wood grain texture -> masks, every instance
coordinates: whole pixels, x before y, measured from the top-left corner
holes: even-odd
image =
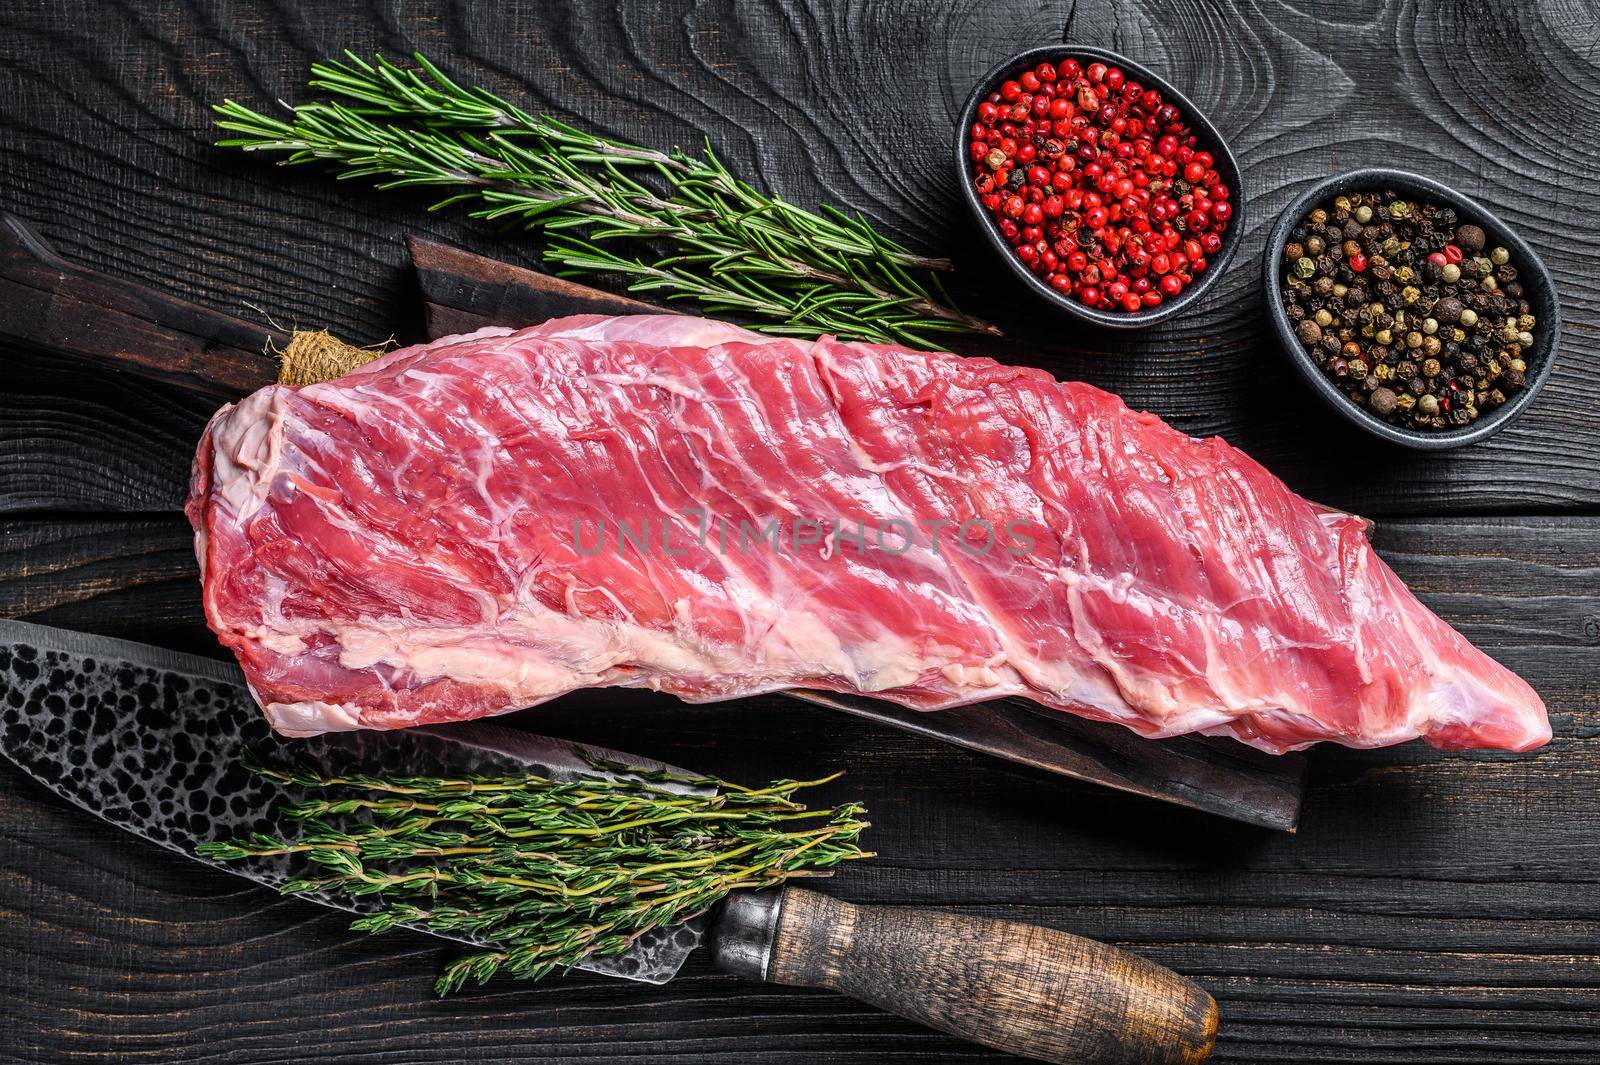
[[[488,324],[509,324],[515,329],[519,323],[535,322],[568,313],[598,313],[618,315],[659,312],[659,306],[556,277],[544,272],[497,261],[407,233],[406,245],[425,305],[428,339],[449,334],[452,330],[434,321],[439,312],[447,309]]]
[[[792,886],[783,892],[767,978],[776,984],[834,990],[937,1029],[1006,1052],[1059,1065],[1197,1065],[1211,1056],[1219,1022],[1216,1003],[1199,986],[1137,955],[1057,930],[1020,922],[895,906],[860,906]]]
[[[700,708],[640,693],[587,692],[517,716],[514,723],[748,780],[849,768],[819,801],[860,797],[870,806],[872,859],[818,887],[852,903],[930,907],[1036,923],[1131,949],[1195,980],[1218,999],[1223,1019],[1217,1062],[1567,1063],[1585,1065],[1600,1053],[1600,884],[1592,862],[1600,841],[1600,516],[1393,521],[1378,526],[1378,547],[1430,605],[1539,688],[1551,707],[1557,738],[1533,757],[1443,754],[1417,744],[1374,752],[1317,750],[1299,836],[1284,837],[1025,771],[824,710],[768,698]],[[1001,1060],[832,994],[755,986],[717,974],[699,957],[676,982],[658,990],[576,974],[530,988],[502,982],[438,1004],[430,980],[452,949],[421,936],[351,937],[338,916],[270,895],[137,842],[57,801],[7,766],[0,769],[0,1016],[0,1055],[28,1061],[114,1056],[127,1061],[492,1060],[770,1063]],[[181,600],[194,591],[185,578],[147,579],[186,568],[187,527],[179,518],[59,520],[42,530],[14,518],[0,538],[23,545],[0,555],[0,613],[216,654],[216,646]],[[94,595],[73,595],[72,569],[87,570]]]
[[[25,617],[40,623],[72,627],[72,622],[86,614],[110,617],[124,616],[130,631],[142,632],[141,641],[169,644],[174,637],[193,635],[201,620],[199,583],[192,534],[184,521],[165,515],[152,518],[118,518],[109,520],[69,517],[50,520],[0,520],[0,600],[6,617]],[[213,639],[207,653],[221,654]]]
[[[267,352],[269,345],[283,346],[285,335],[166,295],[136,281],[87,270],[64,260],[27,225],[12,215],[0,215],[0,343],[34,349],[83,364],[92,370],[118,370],[230,401],[275,381],[278,367]]]
[[[90,370],[53,356],[18,348],[0,350],[5,384],[0,393],[0,512],[178,512],[183,505],[195,444],[217,405],[215,400],[127,376]]]
[[[128,1],[97,6],[95,20],[71,18],[71,6],[13,5],[4,15],[6,66],[0,72],[0,197],[76,262],[155,284],[248,320],[330,328],[353,342],[417,335],[421,310],[408,285],[400,237],[406,230],[505,259],[533,262],[531,242],[471,223],[452,211],[423,215],[423,196],[381,192],[213,148],[207,105],[226,95],[259,103],[301,96],[308,62],[343,47],[400,54],[424,47],[454,75],[613,134],[653,143],[697,144],[708,135],[734,168],[798,203],[831,202],[862,210],[914,245],[959,253],[958,298],[1003,323],[1012,335],[992,353],[1104,385],[1194,434],[1221,433],[1309,495],[1342,508],[1373,514],[1573,509],[1600,505],[1600,339],[1589,325],[1600,299],[1592,263],[1600,247],[1585,189],[1600,181],[1600,160],[1579,131],[1600,129],[1600,81],[1593,10],[1578,0],[1425,4],[1411,0],[1233,5],[1214,0],[912,3],[692,0],[614,6],[594,0],[427,4],[401,10],[354,2],[309,6],[214,0],[175,11]],[[1377,163],[1406,166],[1447,179],[1496,209],[1537,247],[1557,277],[1573,326],[1548,389],[1524,419],[1490,443],[1441,456],[1404,454],[1367,441],[1313,404],[1267,336],[1254,267],[1268,223],[1302,185],[1335,169]],[[946,157],[952,119],[967,89],[988,66],[1016,49],[1062,39],[1112,47],[1169,73],[1232,139],[1243,165],[1254,218],[1240,257],[1198,314],[1137,336],[1112,336],[1070,324],[1014,294],[967,231]],[[52,441],[69,460],[78,440]]]
[[[1545,694],[1557,739],[1534,757],[1444,755],[1425,748],[1317,752],[1300,835],[1286,839],[1025,772],[872,725],[765,699],[716,708],[593,692],[520,717],[525,724],[747,779],[849,766],[833,797],[868,801],[878,857],[823,886],[848,902],[923,906],[1038,923],[1131,948],[1202,983],[1223,1009],[1217,1062],[1586,1065],[1600,1059],[1600,670],[1600,342],[1592,188],[1600,178],[1600,18],[1586,1],[1082,0],[708,0],[378,4],[212,0],[180,5],[119,1],[6,4],[0,11],[0,205],[36,225],[69,259],[266,326],[326,326],[354,342],[421,336],[424,318],[400,237],[406,232],[532,266],[530,244],[392,194],[215,150],[205,106],[226,94],[257,104],[301,94],[306,65],[339,49],[426,50],[454,74],[604,131],[656,144],[714,142],[732,166],[792,200],[857,207],[915,246],[962,252],[957,296],[1013,333],[1000,355],[1111,387],[1191,433],[1221,432],[1313,498],[1367,514],[1427,516],[1378,524],[1377,546],[1426,601]],[[373,1062],[433,1060],[848,1065],[1001,1059],[834,994],[738,983],[693,958],[682,979],[659,990],[577,974],[532,988],[505,983],[438,1003],[428,989],[449,948],[419,936],[350,937],[341,919],[129,840],[0,767],[0,1058],[19,1061]],[[1314,407],[1266,338],[1253,262],[1272,218],[1307,181],[1363,163],[1407,166],[1457,184],[1520,228],[1556,274],[1571,324],[1552,382],[1525,419],[1488,444],[1445,456],[1407,456],[1363,442]],[[970,83],[1012,50],[1064,39],[1111,47],[1164,71],[1209,112],[1240,152],[1253,212],[1245,248],[1199,314],[1133,338],[1083,331],[1010,294],[963,228],[944,138]],[[180,506],[193,445],[215,404],[173,390],[0,348],[0,612],[215,654],[197,615]]]

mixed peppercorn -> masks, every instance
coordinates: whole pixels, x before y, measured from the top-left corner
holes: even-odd
[[[1385,421],[1407,429],[1436,430],[1465,427],[1525,387],[1536,321],[1507,248],[1489,245],[1483,228],[1459,221],[1456,210],[1385,191],[1351,193],[1313,211],[1294,229],[1282,250],[1284,306],[1297,337],[1319,367],[1350,400]]]
[[[1041,63],[1006,81],[979,106],[969,143],[976,192],[1021,262],[1055,289],[1095,309],[1132,312],[1153,308],[1184,291],[1218,251],[1233,213],[1230,190],[1177,107],[1115,66],[1065,59],[1059,64]]]

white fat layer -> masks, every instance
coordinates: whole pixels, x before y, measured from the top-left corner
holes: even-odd
[[[300,702],[268,702],[262,706],[271,727],[282,735],[293,738],[305,738],[332,732],[352,731],[368,727],[351,708],[345,705],[321,701],[304,701]]]
[[[665,628],[573,615],[534,604],[499,607],[494,628],[421,626],[398,619],[370,619],[337,625],[282,619],[283,631],[251,633],[256,640],[282,653],[298,653],[312,634],[331,638],[338,647],[338,665],[356,671],[385,667],[419,685],[442,679],[498,691],[504,704],[530,705],[580,687],[625,684],[653,685],[651,676],[671,678],[672,685],[741,688],[757,678],[767,688],[787,687],[816,677],[838,677],[862,692],[882,692],[914,686],[934,675],[943,677],[944,702],[959,703],[1018,688],[1019,680],[1000,655],[969,667],[958,648],[925,648],[889,634],[845,647],[836,631],[812,611],[779,608],[769,602],[749,605],[751,628],[763,634],[755,645],[731,646],[704,641],[685,614]]]
[[[218,418],[212,427],[210,438],[212,449],[212,499],[220,502],[234,521],[244,522],[264,503],[280,462],[284,436],[282,389],[273,385],[258,391]]]

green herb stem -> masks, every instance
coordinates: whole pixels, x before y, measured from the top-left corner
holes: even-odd
[[[282,886],[287,893],[328,892],[377,901],[352,927],[375,933],[406,925],[496,944],[451,964],[436,984],[441,995],[501,972],[531,980],[589,957],[621,952],[650,930],[682,922],[708,909],[731,891],[773,886],[793,877],[827,876],[843,861],[866,857],[856,842],[868,826],[858,803],[813,810],[794,800],[795,792],[831,781],[781,781],[753,789],[710,778],[594,762],[598,775],[560,782],[533,775],[382,778],[358,774],[326,775],[301,767],[251,767],[266,778],[315,794],[285,806],[285,814],[303,827],[303,836],[293,840],[264,835],[202,845],[201,856],[230,861],[287,855],[303,857],[308,869]],[[712,791],[683,792],[686,783]]]
[[[430,187],[452,190],[433,209],[469,202],[473,216],[545,232],[545,257],[564,276],[595,274],[622,275],[632,291],[694,301],[708,311],[744,315],[757,328],[784,335],[826,334],[926,346],[931,335],[955,332],[999,333],[992,325],[954,308],[936,278],[949,260],[917,255],[879,233],[863,220],[827,207],[816,213],[760,192],[734,177],[708,147],[699,157],[676,149],[666,152],[601,137],[548,117],[531,114],[481,88],[459,85],[419,54],[415,71],[378,56],[370,62],[347,51],[343,60],[314,64],[310,85],[340,99],[295,105],[286,120],[268,116],[229,99],[216,108],[226,147],[287,154],[286,164],[322,162],[337,166],[343,179],[377,178],[380,188]],[[614,244],[669,249],[665,256],[622,253]]]

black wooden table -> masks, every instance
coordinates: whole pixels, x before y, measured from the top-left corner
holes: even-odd
[[[241,315],[373,341],[421,330],[400,238],[406,228],[501,258],[530,263],[528,247],[403,194],[383,194],[212,149],[209,103],[300,96],[308,62],[346,47],[402,55],[420,47],[458,76],[610,132],[654,144],[713,142],[734,167],[794,201],[850,205],[921,248],[968,250],[947,158],[952,116],[979,73],[1013,50],[1063,39],[1115,48],[1169,75],[1231,136],[1246,174],[1252,218],[1243,253],[1198,314],[1134,338],[1096,334],[1002,294],[997,263],[964,254],[960,293],[1023,341],[1015,358],[1108,387],[1193,434],[1223,434],[1313,498],[1375,517],[1377,547],[1433,608],[1542,691],[1556,739],[1535,757],[1444,755],[1418,744],[1378,752],[1317,751],[1299,836],[1268,834],[1023,771],[802,707],[763,700],[710,708],[615,693],[587,694],[522,716],[526,724],[748,779],[848,766],[846,792],[870,804],[879,859],[848,870],[829,889],[855,901],[934,905],[1038,921],[1129,946],[1200,980],[1221,1000],[1221,1062],[1575,1063],[1600,1061],[1600,223],[1600,16],[1586,0],[1078,3],[1007,0],[676,0],[468,3],[32,3],[0,8],[0,207],[28,219],[69,257]],[[994,1056],[830,995],[744,985],[695,960],[664,989],[575,974],[531,987],[505,982],[439,1002],[429,986],[448,949],[421,935],[356,938],[339,917],[244,885],[106,828],[8,768],[0,770],[0,1054],[17,1060],[775,1062],[972,1061]],[[1360,164],[1395,164],[1441,177],[1502,211],[1555,270],[1570,323],[1549,388],[1523,420],[1490,443],[1446,455],[1410,455],[1368,444],[1315,408],[1266,335],[1257,266],[1269,220],[1312,178]],[[190,536],[178,507],[207,404],[162,388],[0,351],[0,614],[216,653],[200,621]]]

